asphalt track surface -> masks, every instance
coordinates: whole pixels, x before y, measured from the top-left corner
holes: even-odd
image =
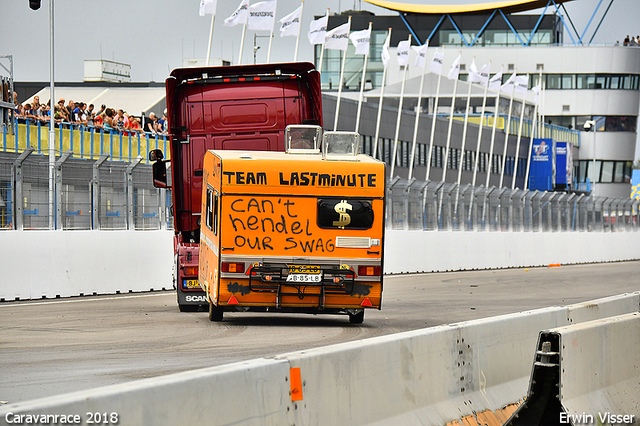
[[[424,274],[385,277],[382,311],[367,311],[363,325],[351,325],[346,316],[321,316],[266,313],[226,313],[222,323],[210,323],[206,312],[178,313],[174,292],[166,292],[0,303],[0,403],[23,401],[199,368],[223,364],[434,326],[551,306],[560,306],[628,292],[640,291],[640,261],[540,268]]]

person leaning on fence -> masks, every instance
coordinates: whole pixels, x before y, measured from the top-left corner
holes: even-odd
[[[115,130],[114,117],[114,110],[110,108],[105,109],[105,114],[102,128],[103,128],[104,133],[110,133],[114,131]]]
[[[157,118],[155,114],[156,113],[150,112],[148,118],[145,122],[144,127],[144,131],[150,133],[154,134],[156,133],[157,123]]]

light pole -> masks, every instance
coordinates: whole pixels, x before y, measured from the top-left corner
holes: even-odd
[[[596,141],[597,125],[595,120],[585,121],[583,128],[584,127],[585,132],[593,131],[594,135],[593,140],[593,173],[592,175],[593,179],[592,183],[593,187],[591,192],[595,194],[595,183],[599,177],[599,171],[596,171]]]

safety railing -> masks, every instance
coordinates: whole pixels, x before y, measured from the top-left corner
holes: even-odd
[[[143,158],[142,162],[147,163],[147,153],[152,149],[161,149],[169,156],[168,139],[166,135],[148,133],[132,130],[120,131],[116,129],[109,131],[97,127],[64,122],[55,124],[55,151],[57,156],[69,150],[73,151],[73,158],[97,159],[104,154],[108,154],[112,160],[131,161],[139,156]],[[48,155],[49,149],[49,124],[38,120],[26,119],[16,120],[13,127],[5,125],[0,126],[0,151],[5,152],[21,153],[29,147],[33,147],[36,154]]]
[[[463,185],[453,183],[410,181],[397,178],[389,182],[387,188],[387,226],[393,229],[420,230],[487,231],[558,232],[588,231],[593,232],[640,231],[640,200],[629,198],[609,198],[593,196],[584,193],[544,192],[504,188]]]
[[[151,165],[142,164],[142,157],[137,157],[129,161],[112,161],[109,154],[104,153],[97,160],[74,158],[78,155],[69,149],[57,159],[53,172],[53,180],[48,157],[37,153],[35,149],[31,148],[19,153],[0,152],[0,229],[37,230],[88,230],[92,229],[109,230],[143,230],[170,229],[174,226],[171,212],[171,191],[153,187]]]

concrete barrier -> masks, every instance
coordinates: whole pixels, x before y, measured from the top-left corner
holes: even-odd
[[[618,232],[614,233],[590,232],[493,232],[418,231],[387,230],[386,235],[385,273],[391,274],[522,267],[545,266],[552,264],[573,264],[635,260],[640,259],[640,232]],[[413,247],[409,252],[405,247]]]
[[[0,407],[0,424],[7,424],[7,414],[53,414],[118,413],[121,425],[173,425],[177,424],[256,425],[377,425],[390,424],[442,426],[465,417],[499,410],[508,405],[515,407],[526,395],[531,369],[531,353],[535,349],[539,331],[568,325],[584,318],[626,311],[637,312],[640,292],[602,299],[604,309],[597,308],[599,301],[565,307],[555,307],[397,334],[286,354],[280,356],[149,379],[82,392]],[[597,362],[597,352],[591,361]]]
[[[0,235],[0,300],[6,301],[77,296],[82,295],[124,293],[168,289],[173,288],[172,281],[173,253],[171,231],[3,231]]]
[[[77,296],[83,294],[113,294],[117,292],[144,291],[172,288],[173,246],[172,231],[3,231],[0,234],[0,268],[3,272],[0,282],[0,301]],[[597,233],[575,232],[554,233],[510,232],[432,232],[387,230],[385,246],[385,274],[502,268],[617,261],[640,259],[640,232]],[[411,251],[404,250],[408,246],[413,247]]]
[[[506,423],[514,426],[537,424],[635,424],[640,424],[640,314],[636,312],[572,325],[541,332],[538,343],[527,397],[522,405]]]

